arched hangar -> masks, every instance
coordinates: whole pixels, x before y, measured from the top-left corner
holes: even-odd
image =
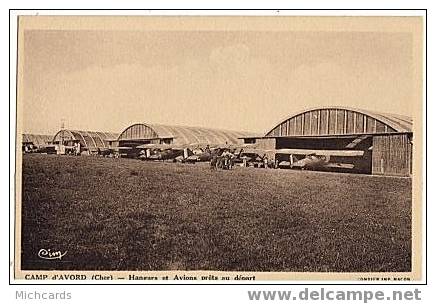
[[[52,140],[53,144],[68,147],[72,147],[78,144],[80,148],[81,152],[90,153],[90,154],[95,153],[100,150],[108,149],[113,141],[119,136],[115,133],[106,132],[88,131],[78,130],[62,129],[55,134]]]
[[[30,134],[22,134],[22,144],[23,146],[28,145],[32,145],[36,147],[41,147],[50,143],[53,137],[50,135]]]
[[[41,149],[49,145],[50,144],[53,137],[49,135],[33,134],[22,134],[22,151],[28,153],[26,152],[31,152],[36,150],[34,149]]]
[[[384,175],[409,176],[412,172],[412,152],[413,140],[412,119],[406,116],[396,115],[344,107],[324,107],[304,110],[287,117],[276,124],[261,137],[253,138],[244,138],[246,143],[257,143],[262,148],[275,150],[286,149],[305,150],[309,153],[314,153],[318,150],[327,151],[345,151],[337,156],[341,161],[352,162],[358,172]],[[347,151],[358,151],[363,153],[358,157],[346,157],[354,152]]]
[[[136,147],[146,144],[167,144],[173,146],[179,146],[212,145],[227,145],[242,143],[241,137],[253,136],[253,133],[246,132],[232,131],[200,127],[178,126],[163,125],[159,124],[140,123],[136,123],[129,126],[119,134],[117,141],[120,147],[131,147],[133,154]]]

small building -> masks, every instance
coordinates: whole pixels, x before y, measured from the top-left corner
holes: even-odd
[[[62,129],[54,135],[51,142],[57,146],[58,154],[63,154],[71,152],[75,149],[79,149],[81,153],[90,154],[94,154],[101,150],[105,150],[110,148],[112,142],[119,136],[115,133],[105,132],[90,131],[76,130]]]
[[[412,172],[412,160],[413,140],[412,119],[406,116],[396,115],[344,107],[326,107],[309,109],[295,113],[278,122],[261,137],[244,137],[244,143],[256,143],[259,148],[275,150],[279,149],[334,150],[349,151],[356,150],[363,151],[363,155],[352,159],[358,172],[370,174],[400,176],[410,176]]]

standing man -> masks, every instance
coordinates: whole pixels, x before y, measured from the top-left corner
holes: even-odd
[[[80,155],[81,151],[80,153],[80,142],[78,142],[76,148],[76,155]]]

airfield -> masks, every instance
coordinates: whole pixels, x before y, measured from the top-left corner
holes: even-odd
[[[411,179],[382,176],[272,169],[248,168],[237,167],[232,170],[211,171],[207,163],[183,164],[85,156],[79,157],[60,155],[23,154],[22,230],[22,269],[93,270],[192,270],[318,272],[402,272],[411,270]],[[68,251],[62,261],[37,259],[36,254],[41,248]]]

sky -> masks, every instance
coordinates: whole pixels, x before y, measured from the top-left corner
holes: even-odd
[[[24,34],[23,57],[23,129],[24,133],[53,134],[59,130],[63,119],[67,128],[83,130],[120,132],[129,125],[138,122],[210,127],[224,129],[265,133],[282,119],[306,108],[335,105],[406,115],[412,113],[413,85],[413,47],[411,34],[382,32],[216,31],[153,31],[25,30]]]

